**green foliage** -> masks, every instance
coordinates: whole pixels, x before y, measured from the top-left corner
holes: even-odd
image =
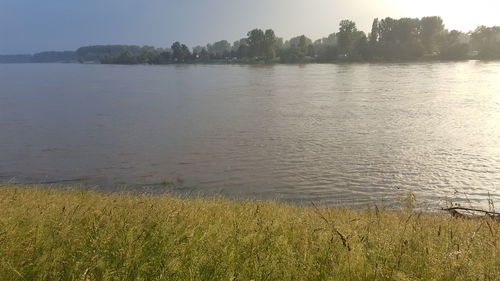
[[[273,59],[276,55],[276,49],[277,39],[273,30],[269,29],[265,31],[264,38],[263,54],[266,59],[268,60]]]
[[[339,49],[343,54],[348,56],[353,47],[355,38],[354,37],[355,35],[358,31],[354,22],[349,20],[342,20],[339,25],[339,32],[337,33],[338,39],[338,47]]]
[[[372,24],[372,29],[369,38],[370,38],[369,40],[371,45],[375,45],[377,42],[379,38],[379,22],[378,18],[375,18]]]
[[[295,47],[290,48],[281,50],[280,55],[280,62],[283,63],[304,63],[305,53],[300,50],[300,49],[296,47]]]
[[[21,54],[17,55],[0,55],[0,63],[28,63],[32,62],[33,58],[33,56],[28,54]]]
[[[303,63],[308,61],[316,56],[315,48],[313,44],[311,39],[308,38],[304,35],[303,35],[292,38],[284,44],[286,47],[280,51],[280,61],[283,63]]]
[[[462,39],[466,37],[466,35],[456,30],[452,30],[451,32],[446,31],[441,33],[440,52],[439,58],[447,60],[459,60],[466,59],[469,51],[469,44],[464,43]]]
[[[300,36],[294,37],[285,43],[285,46],[288,48],[297,48],[301,50],[301,51],[305,53],[308,46],[313,44],[312,40],[304,35],[302,35]]]
[[[104,62],[101,63],[106,63],[108,59],[109,60],[112,61],[109,63],[120,64],[137,64],[138,62],[137,58],[134,56],[128,51],[127,51],[114,58],[105,57]]]
[[[77,53],[73,51],[68,51],[56,52],[52,51],[54,52],[43,52],[34,54],[33,57],[32,62],[41,63],[63,62],[76,62],[77,60]]]
[[[361,59],[364,56],[361,52],[362,48],[364,51],[366,40],[366,36],[364,32],[358,31],[356,25],[353,21],[347,20],[342,20],[339,25],[339,32],[337,33],[338,41],[338,50],[342,56],[343,59],[348,60],[352,60],[356,61]]]
[[[420,35],[423,46],[426,53],[432,53],[438,51],[437,40],[438,36],[444,31],[444,26],[443,21],[440,17],[434,16],[432,17],[423,17],[420,22],[421,28]]]
[[[332,62],[336,60],[338,56],[337,39],[337,34],[332,32],[328,37],[319,39],[314,42],[314,47],[315,57],[318,62]]]
[[[484,26],[480,26],[473,32],[471,36],[473,45],[476,46],[479,51],[479,58],[488,60],[495,59],[500,59],[500,26],[488,27]]]
[[[336,46],[328,45],[326,46],[324,46],[321,50],[317,51],[318,59],[319,62],[332,62],[336,60],[338,56],[338,50]]]
[[[174,62],[184,62],[191,57],[191,53],[189,49],[185,44],[181,44],[180,42],[174,42],[171,47],[172,51],[172,58]]]
[[[247,35],[248,36],[247,41],[250,56],[255,57],[261,57],[264,55],[265,41],[265,36],[264,32],[260,29],[255,29],[250,31],[249,31]]]
[[[155,47],[147,46],[123,45],[99,45],[95,46],[80,47],[76,52],[79,62],[99,62],[103,57],[108,56],[115,57],[128,52],[134,56],[138,56],[142,54],[142,53],[156,51]]]
[[[182,63],[270,63],[278,62],[291,63],[354,61],[413,61],[423,59],[457,60],[473,58],[473,53],[479,53],[474,58],[483,59],[500,59],[500,27],[479,27],[473,32],[466,34],[456,31],[445,31],[443,21],[439,16],[394,19],[389,17],[382,19],[374,18],[371,31],[368,35],[357,29],[356,23],[350,20],[341,20],[338,32],[314,41],[303,35],[292,38],[284,43],[282,38],[277,37],[272,29],[264,30],[256,28],[248,32],[246,37],[236,41],[232,45],[224,39],[207,45],[194,47],[192,53],[186,45],[176,41],[169,49],[158,49],[148,46],[111,45],[82,47],[76,51],[78,60],[82,62],[95,62],[121,64],[159,64]],[[65,56],[68,60],[72,58],[70,53],[42,53],[31,57],[19,57],[18,61],[51,61]],[[4,56],[4,61],[9,62],[17,58]]]
[[[237,51],[236,53],[238,58],[246,58],[250,56],[250,53],[249,46],[245,44],[239,46]]]
[[[425,52],[420,36],[421,22],[419,19],[407,18],[396,19],[386,18],[379,21],[374,21],[374,26],[372,27],[372,31],[370,44],[371,48],[369,55],[372,57],[379,57],[385,60],[414,60],[423,56]]]
[[[278,41],[273,30],[269,29],[264,32],[263,30],[259,29],[255,29],[248,32],[247,37],[244,44],[240,44],[240,55],[244,55],[258,59],[271,60],[276,56],[276,46],[279,41]],[[248,45],[248,48],[244,47]]]
[[[409,207],[403,210],[390,211],[376,208],[364,210],[318,207],[303,207],[264,201],[232,201],[221,198],[196,198],[184,199],[169,195],[100,193],[87,190],[2,186],[0,192],[0,280],[23,280],[177,280],[444,280],[500,280],[500,224],[490,219],[460,219],[443,215],[419,213],[413,210],[414,198],[408,198]]]
[[[54,51],[50,51],[48,52],[44,52],[36,53],[33,55],[0,55],[0,63],[45,63],[66,62],[77,62],[78,60],[77,53],[74,51],[64,51],[60,52]]]
[[[228,41],[224,40],[222,40],[211,44],[207,44],[207,51],[210,57],[216,59],[222,59],[228,57],[229,57],[231,50],[231,45]]]

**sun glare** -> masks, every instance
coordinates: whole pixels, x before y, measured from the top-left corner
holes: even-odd
[[[408,17],[441,16],[446,24],[446,28],[450,30],[455,29],[466,32],[474,30],[477,26],[484,25],[489,26],[500,25],[500,17],[497,16],[500,9],[500,2],[491,0],[459,1],[447,0],[441,1],[431,0],[411,1],[387,0],[386,5],[396,8],[399,14],[392,17]]]

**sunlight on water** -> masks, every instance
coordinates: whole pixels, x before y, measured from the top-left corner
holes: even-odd
[[[84,65],[72,64],[0,65],[0,128],[2,140],[0,144],[0,181],[15,179],[22,182],[55,182],[97,185],[107,189],[135,189],[147,186],[156,191],[195,192],[264,198],[277,198],[289,201],[363,205],[402,198],[409,191],[415,192],[419,200],[434,205],[453,200],[464,204],[485,205],[489,197],[500,203],[500,63],[463,62],[459,63],[310,65],[304,66],[167,66],[163,67]]]

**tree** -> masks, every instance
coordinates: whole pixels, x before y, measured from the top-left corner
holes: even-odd
[[[314,55],[317,59],[318,61],[325,62],[330,62],[335,60],[337,56],[337,47],[336,49],[337,42],[337,38],[336,33],[332,33],[327,37],[322,38],[317,40],[313,43],[314,47]]]
[[[375,18],[372,23],[371,31],[368,35],[357,29],[356,23],[350,20],[342,20],[339,24],[339,31],[323,38],[313,41],[304,35],[294,37],[284,43],[282,38],[277,37],[273,30],[253,29],[247,33],[247,37],[236,41],[232,45],[224,39],[207,45],[194,47],[192,53],[187,46],[178,42],[173,43],[171,49],[157,49],[151,46],[119,45],[103,45],[82,47],[75,52],[45,52],[27,56],[23,56],[23,60],[37,62],[66,61],[76,60],[80,62],[93,61],[108,63],[135,64],[139,63],[156,64],[180,63],[192,60],[202,60],[234,58],[256,60],[273,61],[278,55],[282,63],[294,62],[301,63],[314,60],[320,62],[329,62],[338,60],[351,61],[390,60],[414,60],[423,57],[450,60],[469,58],[470,50],[480,59],[500,59],[500,27],[496,26],[491,27],[481,26],[474,31],[467,34],[454,30],[450,31],[444,29],[443,20],[437,16],[430,17],[393,19],[389,17],[382,19]],[[7,56],[0,56],[0,60],[12,60]]]
[[[205,47],[201,46],[198,46],[194,47],[192,51],[193,55],[199,56],[201,52]]]
[[[228,56],[231,50],[231,45],[228,41],[224,40],[222,40],[216,42],[212,44],[207,44],[207,50],[209,54],[218,59],[220,59]]]
[[[378,41],[379,33],[379,22],[378,18],[375,18],[372,24],[372,29],[370,35],[370,43],[372,46],[376,45],[377,41]]]
[[[248,45],[244,44],[242,45],[240,45],[237,51],[237,57],[240,58],[245,58],[249,57],[250,53]]]
[[[304,57],[304,53],[303,53],[297,48],[295,48],[291,47],[293,48],[288,48],[281,50],[280,57],[280,62],[285,63],[299,63],[303,61]]]
[[[303,62],[306,56],[315,57],[315,49],[313,45],[312,40],[303,35],[300,36],[295,36],[285,43],[285,49],[281,51],[280,57],[282,62],[288,63],[292,63]]]
[[[348,56],[352,48],[353,42],[353,34],[358,31],[354,22],[349,20],[342,20],[339,25],[340,26],[339,31],[337,34],[338,36],[338,46],[340,51],[344,54]]]
[[[172,55],[170,52],[166,51],[159,53],[157,64],[167,64],[171,63]]]
[[[326,37],[316,40],[313,44],[314,44],[316,48],[322,46],[333,46],[337,45],[337,38],[336,33],[333,33]]]
[[[305,53],[307,49],[308,45],[310,45],[310,43],[306,40],[306,36],[304,35],[303,35],[299,37],[299,42],[298,47],[301,52]]]
[[[421,28],[420,35],[423,46],[426,53],[431,53],[437,51],[438,48],[437,39],[440,33],[444,32],[444,26],[443,21],[440,17],[435,16],[431,17],[423,17],[420,21]]]
[[[137,59],[131,52],[127,51],[123,53],[116,58],[113,63],[118,64],[137,64]]]
[[[356,49],[354,47],[359,44],[358,40],[365,40],[366,38],[364,32],[358,31],[356,25],[353,21],[347,20],[342,20],[339,25],[339,31],[337,34],[338,49],[342,55],[348,58],[351,57],[358,57],[359,54],[355,53]]]
[[[76,52],[72,51],[64,51],[60,52],[54,51],[49,51],[51,52],[47,52],[35,53],[30,61],[38,63],[44,62],[46,63],[57,62],[68,62],[77,61],[77,56]]]
[[[266,59],[273,59],[276,55],[276,45],[278,41],[273,30],[269,29],[265,31],[264,36],[264,44],[263,49],[264,47],[264,52],[263,54]]]
[[[338,49],[336,46],[330,45],[326,45],[323,50],[319,51],[321,52],[316,51],[318,55],[318,60],[321,62],[331,62],[336,60],[338,56]]]
[[[471,43],[475,49],[479,50],[479,58],[484,59],[500,59],[500,26],[487,27],[485,26],[479,26],[471,35]]]
[[[464,42],[464,40],[467,36],[463,33],[456,30],[449,31],[451,32],[446,31],[441,34],[439,42],[439,47],[440,51],[439,56],[440,59],[449,60],[457,60],[466,59],[468,54],[469,48],[469,44]]]
[[[247,40],[247,38],[243,38],[239,40],[238,40],[233,43],[232,49],[233,51],[237,51],[241,45],[248,45]]]
[[[264,52],[265,37],[265,33],[260,29],[255,29],[247,33],[248,39],[247,37],[247,41],[249,54],[254,57],[262,57]]]
[[[98,45],[94,46],[88,46],[79,48],[76,52],[77,52],[78,61],[84,62],[89,61],[99,61],[104,57],[108,55],[110,57],[117,57],[122,54],[128,51],[133,55],[137,56],[141,55],[144,51],[143,47],[138,46],[134,45]]]
[[[263,30],[259,29],[255,29],[247,33],[246,44],[244,44],[248,46],[248,52],[250,56],[258,58],[271,59],[275,58],[276,52],[276,47],[279,42],[273,30],[269,29],[264,32]]]
[[[304,51],[306,50],[307,46],[313,44],[312,40],[304,35],[300,35],[292,38],[288,41],[285,44],[286,47],[291,48],[298,48]]]
[[[393,19],[389,17],[386,18],[381,20],[380,19],[378,30],[379,33],[378,40],[380,43],[385,44],[389,42],[393,42],[394,41],[393,36],[393,31],[394,27],[396,24],[396,20]]]
[[[245,54],[243,57],[240,51],[240,48],[244,48],[241,46],[245,45],[247,49],[247,39],[245,38],[241,38],[243,39],[237,40],[235,41],[232,46],[231,51],[231,56],[236,58],[240,58],[240,59],[247,56],[249,54]]]
[[[209,54],[207,50],[205,49],[207,48],[202,48],[202,49],[199,55],[199,58],[204,60],[209,59]]]
[[[370,61],[372,60],[374,55],[373,51],[373,47],[370,44],[367,36],[363,34],[355,43],[354,46],[354,50],[350,58],[351,61]]]
[[[420,20],[417,18],[402,18],[396,21],[392,31],[393,33],[393,39],[398,43],[407,46],[413,45],[417,44],[419,40]]]
[[[423,54],[423,48],[419,38],[421,29],[420,20],[416,18],[402,18],[397,20],[388,17],[379,21],[378,27],[374,27],[378,32],[378,38],[376,47],[371,46],[371,55],[385,59],[394,60],[406,60],[420,58]]]
[[[190,50],[189,49],[186,45],[182,44],[179,42],[175,42],[171,47],[173,53],[172,54],[172,55],[174,62],[183,62],[191,56]]]
[[[284,47],[284,43],[283,38],[279,37],[277,37],[275,43],[275,47],[276,51],[277,51],[283,48]]]

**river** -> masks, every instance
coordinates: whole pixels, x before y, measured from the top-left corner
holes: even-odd
[[[35,182],[95,186],[107,190],[143,190],[157,192],[216,194],[248,198],[270,198],[293,202],[364,206],[397,200],[412,191],[419,202],[435,206],[451,202],[487,206],[488,198],[500,205],[500,62],[469,62],[452,63],[282,65],[260,66],[204,65],[154,66],[125,66],[66,64],[18,64],[0,65],[0,181]]]

